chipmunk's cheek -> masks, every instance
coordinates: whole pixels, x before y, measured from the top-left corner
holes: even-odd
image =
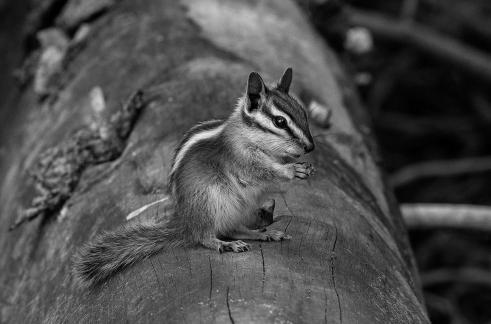
[[[292,145],[291,150],[290,149],[291,154],[296,156],[299,157],[303,154],[304,154],[304,150],[301,144],[295,143],[296,144]]]
[[[285,153],[292,156],[300,155],[301,153],[297,147],[295,144],[295,146],[286,144],[284,147]]]

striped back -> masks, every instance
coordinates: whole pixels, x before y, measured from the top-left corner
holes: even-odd
[[[170,175],[170,182],[172,183],[174,179],[175,172],[181,163],[185,155],[191,147],[201,141],[218,136],[223,129],[224,125],[222,120],[211,120],[209,121],[202,122],[196,125],[186,132],[176,149],[174,155],[172,163],[172,167]]]

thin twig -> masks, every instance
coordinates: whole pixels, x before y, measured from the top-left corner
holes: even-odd
[[[452,176],[490,171],[491,171],[491,157],[475,157],[473,158],[468,158],[452,160],[437,160],[419,163],[407,166],[392,174],[389,181],[393,187],[399,187],[423,178],[435,177]]]
[[[402,204],[401,209],[404,220],[409,229],[424,228],[441,228],[464,229],[483,231],[491,231],[491,206],[443,204],[419,203],[415,204]]]
[[[424,287],[427,287],[437,285],[445,285],[451,283],[456,283],[475,284],[477,285],[491,287],[491,273],[487,270],[476,268],[448,269],[443,268],[421,273],[421,281]]]
[[[395,19],[373,12],[346,7],[345,12],[350,24],[365,27],[372,31],[376,36],[412,46],[446,62],[483,80],[491,83],[491,58],[483,52],[462,43],[452,38],[437,32],[423,25],[412,21]]]
[[[147,204],[135,210],[126,216],[126,219],[127,221],[139,215],[147,209],[159,203],[168,202],[170,199],[171,198],[167,195],[160,199]],[[163,205],[167,207],[171,204],[166,204],[168,205]]]

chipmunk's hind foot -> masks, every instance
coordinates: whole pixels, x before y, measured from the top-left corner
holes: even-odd
[[[240,240],[235,240],[237,241],[231,241],[229,242],[223,241],[220,247],[219,248],[219,252],[221,253],[229,251],[234,251],[232,252],[238,253],[245,252],[250,250],[250,245]]]
[[[201,242],[202,245],[210,249],[216,250],[220,253],[227,252],[233,252],[237,253],[249,251],[250,249],[250,245],[240,240],[228,241],[224,241],[214,237]]]
[[[292,237],[289,235],[281,231],[275,230],[266,230],[265,232],[261,233],[263,236],[263,240],[266,241],[273,241],[290,240]]]

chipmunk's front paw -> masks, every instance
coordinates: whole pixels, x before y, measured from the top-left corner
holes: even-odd
[[[300,179],[304,179],[312,175],[314,175],[313,174],[315,170],[313,166],[309,163],[305,162],[298,162],[294,164],[295,173],[295,177]]]
[[[290,240],[291,238],[291,236],[283,232],[275,230],[267,230],[266,232],[262,233],[264,236],[264,241],[273,241]]]
[[[245,252],[250,250],[250,245],[240,240],[236,240],[236,241],[225,242],[221,242],[220,247],[219,245],[218,251],[221,253],[228,251],[232,251],[236,253]]]

